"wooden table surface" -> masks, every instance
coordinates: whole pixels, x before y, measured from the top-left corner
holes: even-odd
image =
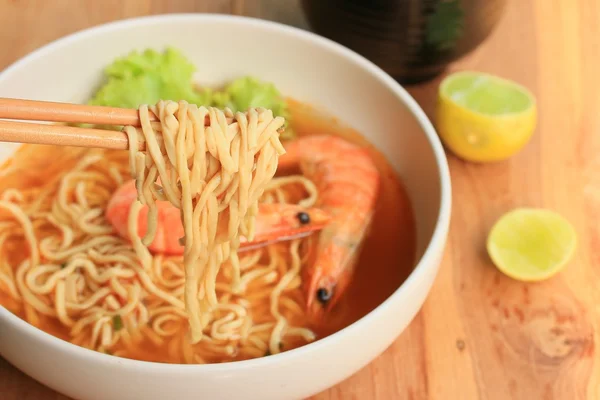
[[[441,271],[421,312],[395,343],[369,366],[334,388],[318,395],[314,399],[583,399],[600,398],[600,330],[600,263],[598,218],[600,209],[600,0],[512,0],[497,31],[477,50],[451,69],[469,68],[499,74],[528,86],[536,94],[539,104],[538,130],[526,148],[509,161],[492,165],[471,165],[450,156],[454,199],[452,227]],[[116,19],[154,13],[208,11],[260,16],[302,26],[306,23],[294,8],[296,1],[108,0],[101,1],[37,0],[0,0],[0,68],[51,40],[80,29]],[[521,284],[498,273],[485,255],[484,242],[489,228],[500,215],[516,206],[541,206],[558,210],[574,224],[580,238],[575,258],[561,274],[541,284]],[[31,380],[0,358],[0,399],[62,399],[66,398]],[[431,116],[437,81],[409,89]]]

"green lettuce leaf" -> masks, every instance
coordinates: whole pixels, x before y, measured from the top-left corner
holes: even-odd
[[[215,105],[222,107],[226,106],[235,111],[244,111],[251,107],[261,107],[271,109],[276,116],[284,116],[287,112],[286,103],[278,90],[272,83],[264,82],[252,77],[246,76],[234,80],[225,87],[223,91],[214,97]]]
[[[183,100],[196,104],[209,106],[211,102],[211,94],[209,90],[200,91],[195,89],[192,79],[195,68],[183,55],[176,50],[170,48],[162,53],[149,49],[142,53],[133,52],[126,56],[118,59],[105,69],[107,81],[98,91],[91,100],[89,104],[129,108],[136,108],[143,104],[155,104],[159,99],[176,101]]]
[[[286,101],[276,87],[271,83],[262,81],[250,76],[245,76],[232,81],[221,91],[213,93],[213,105],[221,108],[228,107],[233,111],[244,111],[251,107],[261,107],[272,110],[275,116],[283,116],[286,120],[286,130],[282,137],[284,139],[289,139],[294,135],[288,124],[289,115]]]

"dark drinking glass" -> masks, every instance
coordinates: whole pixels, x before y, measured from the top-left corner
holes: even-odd
[[[363,55],[378,65],[401,83],[415,83],[430,79],[441,73],[449,63],[471,51],[487,38],[499,20],[507,0],[302,0],[303,9],[311,28],[317,33],[340,43]]]

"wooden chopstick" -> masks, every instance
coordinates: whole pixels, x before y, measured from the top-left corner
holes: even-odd
[[[126,134],[122,131],[96,129],[75,127],[60,125],[39,124],[13,121],[0,121],[0,141],[7,142],[69,146],[114,149],[120,149],[124,150],[129,148],[129,142]]]
[[[22,120],[76,123],[85,123],[103,125],[125,125],[140,126],[138,111],[135,109],[128,109],[112,107],[40,101],[20,99],[0,98],[0,118]],[[156,116],[150,111],[150,117],[151,121],[157,121]]]

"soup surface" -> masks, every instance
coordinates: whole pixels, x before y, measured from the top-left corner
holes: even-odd
[[[360,251],[359,259],[351,282],[338,303],[321,321],[310,321],[303,313],[292,310],[295,306],[289,305],[290,310],[282,312],[292,326],[310,328],[316,335],[316,341],[347,326],[371,311],[395,291],[411,272],[414,266],[416,239],[415,224],[408,197],[398,176],[382,155],[377,151],[359,134],[344,127],[332,118],[318,114],[311,107],[290,99],[288,103],[293,130],[298,137],[326,134],[340,136],[351,142],[367,147],[381,175],[381,183],[372,223]],[[165,323],[170,333],[168,341],[142,329],[142,334],[106,347],[88,344],[92,329],[84,335],[76,333],[57,318],[48,316],[36,311],[11,294],[6,279],[0,279],[0,304],[18,316],[41,329],[62,339],[111,354],[134,359],[172,363],[199,362],[224,362],[251,358],[271,354],[262,342],[268,342],[268,337],[261,338],[259,331],[255,345],[247,347],[239,343],[218,343],[202,342],[195,346],[205,347],[195,353],[186,348],[185,334],[187,327],[183,318]],[[58,186],[62,176],[73,168],[90,150],[31,145],[24,145],[2,168],[0,176],[0,194],[4,200],[14,201],[11,189],[26,191],[33,188]],[[14,235],[3,243],[0,256],[0,270],[6,276],[16,279],[18,266],[28,257],[30,250],[22,235]],[[127,179],[127,152],[107,151],[104,155],[120,165],[123,179]],[[272,286],[249,284],[245,296],[240,296],[240,305],[246,299],[274,290]],[[302,345],[308,342],[301,336],[288,335],[279,345],[282,352]],[[299,305],[304,303],[302,290],[298,285],[291,287],[286,294]],[[302,242],[303,255],[309,254],[318,232]],[[289,260],[289,243],[272,244]],[[2,211],[0,224],[14,222],[14,216]],[[302,190],[291,186],[288,191],[290,197],[303,196]],[[223,268],[219,276],[222,283],[228,280],[228,268]],[[271,320],[258,318],[254,323],[268,325]],[[120,328],[123,322],[112,319],[113,329]],[[49,295],[41,300],[52,305],[53,297]],[[310,257],[303,257],[302,266],[310,261]],[[107,207],[103,199],[99,207]],[[255,312],[268,315],[268,311]],[[269,305],[266,301],[264,307],[268,309]]]

